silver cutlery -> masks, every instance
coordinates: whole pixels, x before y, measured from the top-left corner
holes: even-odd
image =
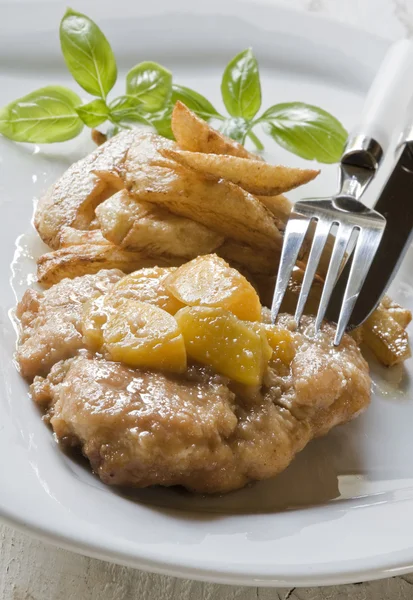
[[[396,274],[412,240],[413,232],[413,126],[412,122],[413,106],[413,101],[407,112],[408,125],[401,136],[401,140],[396,149],[396,163],[385,183],[373,208],[386,218],[386,227],[379,246],[353,310],[349,322],[348,327],[352,329],[362,324],[376,308]],[[339,314],[342,296],[348,276],[349,260],[335,287],[326,315],[327,319],[336,322]]]
[[[381,241],[386,225],[386,218],[376,210],[370,209],[360,202],[360,198],[375,175],[390,142],[392,133],[406,104],[406,82],[413,74],[413,46],[411,42],[403,40],[392,45],[385,58],[373,82],[364,105],[360,122],[348,139],[340,164],[339,190],[333,197],[304,199],[295,204],[284,233],[284,240],[271,311],[272,319],[275,323],[294,267],[311,223],[315,224],[315,230],[295,314],[295,320],[299,324],[321,256],[328,238],[336,228],[334,243],[315,322],[315,330],[319,330],[326,313],[334,288],[346,258],[352,251],[352,259],[338,315],[334,346],[339,344],[346,329],[356,302]]]

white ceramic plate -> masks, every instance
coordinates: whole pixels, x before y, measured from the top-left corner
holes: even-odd
[[[312,585],[364,580],[413,570],[413,402],[410,378],[413,365],[386,373],[374,364],[374,396],[371,408],[358,420],[311,444],[280,477],[220,498],[200,498],[170,490],[145,490],[126,497],[104,486],[82,466],[67,458],[58,448],[28,396],[27,387],[15,370],[12,359],[16,337],[8,313],[33,278],[35,264],[32,257],[42,250],[30,224],[34,199],[73,161],[92,146],[86,134],[82,140],[52,147],[28,147],[0,140],[0,325],[1,347],[0,402],[0,515],[7,521],[39,537],[82,553],[157,572],[227,583],[262,585]],[[172,69],[176,80],[202,91],[219,106],[220,75],[228,59],[251,44],[260,60],[265,105],[295,99],[317,104],[337,115],[349,127],[355,121],[363,97],[388,43],[342,25],[263,4],[213,0],[200,4],[184,1],[136,3],[120,0],[101,3],[82,3],[77,7],[97,19],[111,41],[123,71],[142,60],[157,60]],[[45,83],[69,83],[60,53],[57,32],[64,5],[54,2],[33,2],[1,4],[0,37],[0,105]],[[392,292],[395,299],[412,308],[412,255],[408,256]],[[305,190],[311,196],[334,191],[336,168],[327,166],[318,179]],[[269,158],[292,165],[309,164],[268,144]],[[380,182],[376,182],[369,195],[370,201]]]

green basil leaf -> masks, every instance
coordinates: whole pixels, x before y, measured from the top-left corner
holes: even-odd
[[[103,123],[108,119],[109,115],[109,110],[104,100],[100,99],[97,99],[87,104],[85,104],[76,108],[76,112],[82,120],[88,127],[93,128]]]
[[[220,131],[225,135],[242,144],[244,144],[249,128],[248,123],[245,119],[239,118],[233,118],[224,120],[220,127]]]
[[[143,124],[145,124],[154,128],[158,134],[169,139],[174,139],[171,127],[171,119],[172,111],[171,106],[163,110],[159,111],[155,113],[149,113],[141,112],[137,111],[135,114],[136,120]]]
[[[59,86],[49,86],[37,90],[21,98],[16,100],[0,110],[0,133],[12,140],[20,142],[43,143],[62,142],[73,138],[80,134],[83,128],[83,123],[76,111],[76,107],[81,101],[77,94],[66,88]]]
[[[226,108],[231,116],[236,117],[242,117],[249,120],[255,116],[261,105],[261,87],[257,60],[253,54],[251,49],[246,49],[231,60],[224,71],[221,86],[222,97]]]
[[[110,45],[102,31],[91,19],[84,15],[68,9],[60,24],[60,37],[62,52],[68,68],[77,83],[90,94],[104,99],[115,83],[117,78],[117,68],[115,58]]]
[[[299,102],[292,102],[274,105],[262,114],[258,122],[265,122],[269,133],[277,143],[289,151],[303,158],[310,160],[316,160],[321,163],[334,163],[340,160],[347,137],[347,132],[339,121],[329,113],[319,107]]]
[[[113,100],[109,105],[110,114],[113,120],[118,121],[122,121],[133,120],[133,115],[143,107],[142,103],[139,99],[132,96],[124,95]]]
[[[166,138],[170,139],[174,139],[173,133],[171,127],[171,121],[172,111],[171,107],[166,109],[150,115],[150,121],[151,125],[155,128],[158,134]]]
[[[131,124],[139,123],[154,128],[158,134],[173,140],[173,135],[171,127],[172,105],[166,108],[155,112],[147,112],[139,101],[135,99],[135,104],[130,102],[130,97],[126,96],[118,97],[110,106],[111,114],[112,119],[116,121],[120,126],[130,128]]]
[[[187,87],[173,84],[172,89],[171,103],[174,105],[177,101],[181,101],[191,110],[196,113],[199,117],[205,120],[208,120],[213,117],[219,117],[221,116],[214,107],[204,96],[193,90]]]
[[[170,98],[172,86],[172,74],[166,69],[160,65],[154,62],[142,62],[131,69],[127,75],[126,80],[126,88],[127,94],[133,96],[141,101],[146,111],[156,111],[162,108]]]

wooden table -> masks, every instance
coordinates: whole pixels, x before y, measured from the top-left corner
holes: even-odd
[[[401,577],[368,583],[321,588],[298,588],[282,589],[230,586],[202,583],[146,573],[78,555],[42,543],[4,526],[0,528],[0,600],[288,600],[413,600],[413,574]]]
[[[30,538],[6,526],[0,526],[0,600],[211,600],[347,600],[402,600],[413,599],[413,574],[375,582],[324,588],[281,589],[229,586],[201,583],[164,576],[154,575],[96,560],[62,550]],[[413,37],[413,0],[283,0],[282,4],[305,10],[326,14],[343,21],[355,24],[377,34],[395,39],[406,36]]]

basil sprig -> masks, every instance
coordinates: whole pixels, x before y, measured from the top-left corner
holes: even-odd
[[[305,159],[329,163],[339,161],[348,134],[336,118],[321,108],[300,102],[278,103],[259,114],[262,102],[259,65],[251,49],[246,49],[233,58],[224,69],[221,85],[222,101],[229,115],[220,114],[206,97],[190,88],[176,84],[169,70],[154,62],[140,62],[127,73],[124,94],[109,100],[108,96],[117,81],[117,65],[110,43],[96,23],[85,15],[68,9],[60,24],[60,39],[63,56],[70,73],[82,89],[94,98],[83,103],[76,93],[62,86],[47,86],[10,103],[0,111],[0,133],[16,142],[48,143],[66,141],[79,135],[85,125],[91,128],[104,126],[107,137],[114,135],[123,129],[143,125],[153,128],[161,135],[173,139],[171,117],[174,104],[179,100],[204,120],[213,121],[214,126],[233,139],[243,144],[248,137],[259,151],[265,149],[254,130],[259,126],[283,148]]]
[[[222,96],[226,109],[232,117],[244,118],[248,121],[254,118],[261,106],[261,88],[259,72],[257,60],[253,54],[251,49],[247,49],[236,56],[231,60],[225,69],[222,80],[221,87]]]
[[[20,142],[45,143],[66,141],[79,135],[84,127],[84,123],[78,115],[75,107],[81,102],[78,95],[65,87],[57,86],[47,86],[31,93],[11,103],[0,110],[0,131],[5,137]]]
[[[259,120],[271,136],[279,145],[305,159],[318,161],[324,163],[333,163],[339,161],[347,136],[347,132],[338,120],[330,114],[319,107],[299,102],[277,104],[271,107],[264,112]]]
[[[60,39],[62,52],[67,66],[74,79],[85,91],[94,96],[104,99],[113,87],[117,79],[117,70],[116,61],[110,44],[98,26],[87,16],[68,9],[60,24]]]
[[[142,108],[149,112],[153,112],[162,109],[170,98],[172,90],[172,74],[166,69],[157,63],[151,62],[142,62],[131,69],[128,73],[126,79],[126,91],[129,96],[132,96],[142,103]]]

